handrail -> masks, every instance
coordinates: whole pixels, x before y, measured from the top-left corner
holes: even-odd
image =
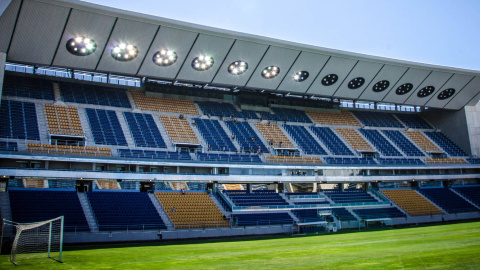
[[[359,203],[347,203],[325,204],[313,204],[291,205],[280,205],[258,206],[238,206],[232,207],[232,211],[245,211],[266,210],[284,210],[307,209],[317,209],[336,208],[340,208],[356,206],[378,206],[390,204],[387,202],[361,202]]]

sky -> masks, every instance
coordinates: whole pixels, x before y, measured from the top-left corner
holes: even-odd
[[[191,0],[161,1],[157,0],[90,0],[89,2],[117,8],[196,24],[317,46],[384,57],[466,69],[480,70],[480,0],[331,0],[327,1],[321,0],[210,0],[203,1]]]

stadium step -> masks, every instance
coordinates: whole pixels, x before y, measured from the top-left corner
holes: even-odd
[[[84,134],[86,142],[85,146],[94,146],[95,144],[94,140],[93,139],[92,132],[89,124],[87,118],[85,111],[83,108],[78,108],[78,113],[81,124]]]
[[[148,195],[158,213],[162,219],[166,226],[168,230],[174,230],[174,227],[171,222],[167,215],[164,211],[160,203],[154,193],[148,193]]]
[[[480,205],[475,204],[474,202],[470,200],[466,197],[460,193],[456,190],[452,188],[449,189],[454,192],[456,194],[462,198],[466,201],[478,208],[480,208]]]
[[[285,129],[283,124],[277,123],[277,125],[282,132],[284,133],[287,138],[292,144],[295,148],[299,150],[304,156],[306,154],[303,151],[296,142],[291,136]]]
[[[362,220],[361,219],[351,208],[345,208],[348,212],[352,214],[357,220],[358,221]]]
[[[299,223],[300,221],[291,211],[287,211],[287,212],[295,222],[295,223]]]
[[[135,147],[135,143],[127,123],[123,114],[121,111],[115,111],[124,135],[128,146],[131,148]]]
[[[414,191],[416,192],[425,199],[435,206],[439,209],[443,211],[444,213],[448,213],[447,211],[431,200],[427,197],[422,194],[422,193],[417,190]]]
[[[133,110],[134,110],[138,109],[132,95],[130,91],[126,91],[126,94],[129,102]]]
[[[354,149],[345,139],[341,134],[337,132],[336,128],[332,127],[331,128],[332,132],[343,142],[352,153],[356,156],[361,156],[361,154],[354,150]],[[341,127],[346,127],[351,128],[348,126],[343,126]]]
[[[87,198],[86,197],[85,193],[81,192],[77,192],[79,199],[81,205],[84,213],[91,232],[97,232],[99,231],[96,220],[94,216],[93,212]]]
[[[45,112],[43,104],[41,104],[37,103],[35,107],[36,109],[38,128],[39,126],[39,131],[40,139],[41,143],[48,144],[50,143],[50,139],[48,133],[48,129],[44,127],[48,127]]]
[[[267,148],[269,152],[269,153],[273,154],[273,149],[272,149],[267,141],[263,136],[259,130],[257,129],[255,125],[249,122],[248,122],[250,126],[256,134],[257,136]],[[266,162],[266,160],[262,159],[263,162]]]
[[[228,137],[235,147],[237,149],[240,151],[242,148],[239,144],[237,140],[231,140],[233,134],[230,130],[226,125],[224,121],[223,120],[219,120],[220,125],[226,133]]]
[[[198,139],[201,146],[205,149],[209,148],[208,147],[208,144],[207,146],[206,142],[196,126],[192,124],[192,117],[186,117],[187,122],[189,123],[192,128],[193,131],[195,135]],[[195,104],[196,107],[199,107],[197,106],[199,105]]]
[[[63,104],[60,91],[60,87],[58,82],[53,82],[53,86],[55,101],[58,102],[62,102]]]
[[[10,205],[9,193],[7,192],[0,192],[0,210],[1,220],[12,220],[11,210]],[[7,226],[5,227],[4,228],[4,233],[6,237],[12,236],[14,235],[13,226]]]
[[[168,151],[175,151],[175,147],[172,142],[169,136],[168,135],[167,131],[164,126],[160,119],[156,114],[155,116],[154,114],[153,119],[159,130],[161,135],[164,140],[167,147]]]
[[[290,201],[285,194],[284,192],[283,194],[283,190],[281,191],[277,191],[279,192],[278,195],[284,199],[289,205],[294,205],[293,202]]]
[[[228,218],[230,218],[230,214],[232,213],[226,211],[222,206],[221,204],[213,194],[209,194],[209,196],[218,208],[222,213],[222,214]]]
[[[305,128],[307,131],[322,148],[327,152],[328,156],[333,156],[329,149],[316,135],[309,127],[310,126],[305,126]]]

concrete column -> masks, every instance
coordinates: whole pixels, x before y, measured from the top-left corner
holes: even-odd
[[[247,193],[252,193],[252,184],[250,183],[245,184],[247,185]]]
[[[0,87],[0,98],[2,95],[3,87],[4,75],[5,69],[6,57],[6,53],[2,52],[0,52]],[[0,100],[0,108],[1,106],[1,98]]]

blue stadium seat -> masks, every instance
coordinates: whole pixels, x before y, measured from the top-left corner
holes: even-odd
[[[288,203],[277,193],[270,191],[253,191],[253,193],[248,193],[243,190],[225,190],[224,192],[236,206],[257,206],[280,205],[288,205]]]
[[[205,119],[195,118],[195,124],[198,129],[202,135],[207,144],[210,148],[211,151],[228,151],[235,152],[236,149],[232,142],[225,132],[220,124],[217,120]]]
[[[422,118],[419,115],[415,114],[396,114],[396,117],[402,121],[407,127],[415,129],[432,129],[432,127]]]
[[[354,213],[362,219],[372,219],[391,218],[406,217],[406,215],[398,209],[394,207],[389,207],[385,208],[380,208],[358,209],[353,209]]]
[[[474,206],[466,201],[448,188],[422,188],[418,190],[419,192],[449,213],[474,212],[480,210]]]
[[[257,112],[261,115],[262,119],[277,121],[290,122],[308,123],[312,123],[312,122],[308,116],[306,115],[305,111],[295,110],[296,109],[278,108],[272,108],[273,114],[272,114],[268,112]]]
[[[6,142],[0,141],[0,151],[9,151],[16,152],[18,151],[18,147],[17,142]]]
[[[336,203],[355,203],[374,202],[378,202],[378,200],[377,200],[368,193],[361,189],[347,189],[343,191],[341,191],[337,189],[331,189],[327,190],[323,190],[321,191]]]
[[[382,136],[378,130],[370,129],[359,129],[359,130],[371,143],[372,144],[385,156],[402,156],[402,154],[388,141]]]
[[[474,203],[478,206],[480,206],[480,186],[456,186],[458,187],[453,187],[453,189],[469,200]]]
[[[404,127],[398,120],[394,118],[393,114],[389,113],[385,113],[368,111],[351,111],[365,126],[380,127],[393,127],[404,128]]]
[[[377,158],[380,164],[385,165],[424,165],[424,163],[420,160],[422,159],[410,158]]]
[[[424,154],[409,140],[405,137],[403,133],[397,130],[382,130],[383,133],[399,148],[408,156],[424,156]]]
[[[253,152],[257,152],[259,147],[261,148],[263,152],[268,152],[268,150],[248,122],[243,122],[225,121],[225,123],[229,129],[235,137],[235,139],[240,145],[243,149],[245,151]]]
[[[38,77],[34,78],[23,76],[17,76],[6,73],[4,78],[3,89],[3,95],[8,96],[13,96],[31,98],[38,99],[51,100],[55,100],[52,81],[44,79]]]
[[[289,224],[293,224],[294,221],[289,214],[285,212],[279,213],[265,213],[243,214],[231,214],[231,220],[238,219],[238,226],[251,226],[270,225]]]
[[[10,100],[2,100],[0,111],[0,137],[19,139],[40,140],[35,104],[28,102],[22,102]]]
[[[199,161],[214,162],[220,162],[247,163],[263,163],[258,155],[251,155],[229,154],[225,154],[205,153],[197,153],[197,157]]]
[[[337,135],[332,131],[330,127],[316,127],[312,126],[311,129],[314,133],[326,146],[333,155],[353,155],[353,154]]]
[[[350,158],[346,157],[324,157],[325,161],[329,164],[336,165],[375,165],[377,164],[374,160],[373,158],[358,158],[354,157]]]
[[[127,158],[149,159],[160,160],[172,160],[179,161],[183,160],[187,161],[192,159],[189,153],[185,152],[160,151],[145,150],[137,149],[117,149],[120,157]]]
[[[128,112],[123,112],[125,118],[131,132],[133,138],[137,147],[145,147],[162,148],[166,148],[166,145],[153,118],[151,114],[134,113]]]
[[[128,146],[126,141],[115,111],[105,110],[99,109],[85,108],[86,112],[94,140],[96,144],[113,145]]]
[[[229,103],[207,102],[196,102],[205,115],[217,116],[221,116],[227,118],[232,116],[235,118],[240,118],[259,119],[255,112],[250,110],[246,110],[238,111],[233,105]]]
[[[451,156],[467,156],[467,154],[459,147],[446,136],[443,133],[439,132],[435,132],[431,131],[433,132],[425,132],[425,134],[444,150],[446,152]]]
[[[65,102],[88,104],[107,106],[127,108],[132,108],[129,101],[125,90],[105,86],[97,85],[93,85],[81,83],[67,82],[60,82],[60,91],[62,99]]]
[[[300,147],[304,152],[306,154],[327,155],[326,151],[322,147],[306,129],[304,126],[288,125],[284,125],[284,128]]]

